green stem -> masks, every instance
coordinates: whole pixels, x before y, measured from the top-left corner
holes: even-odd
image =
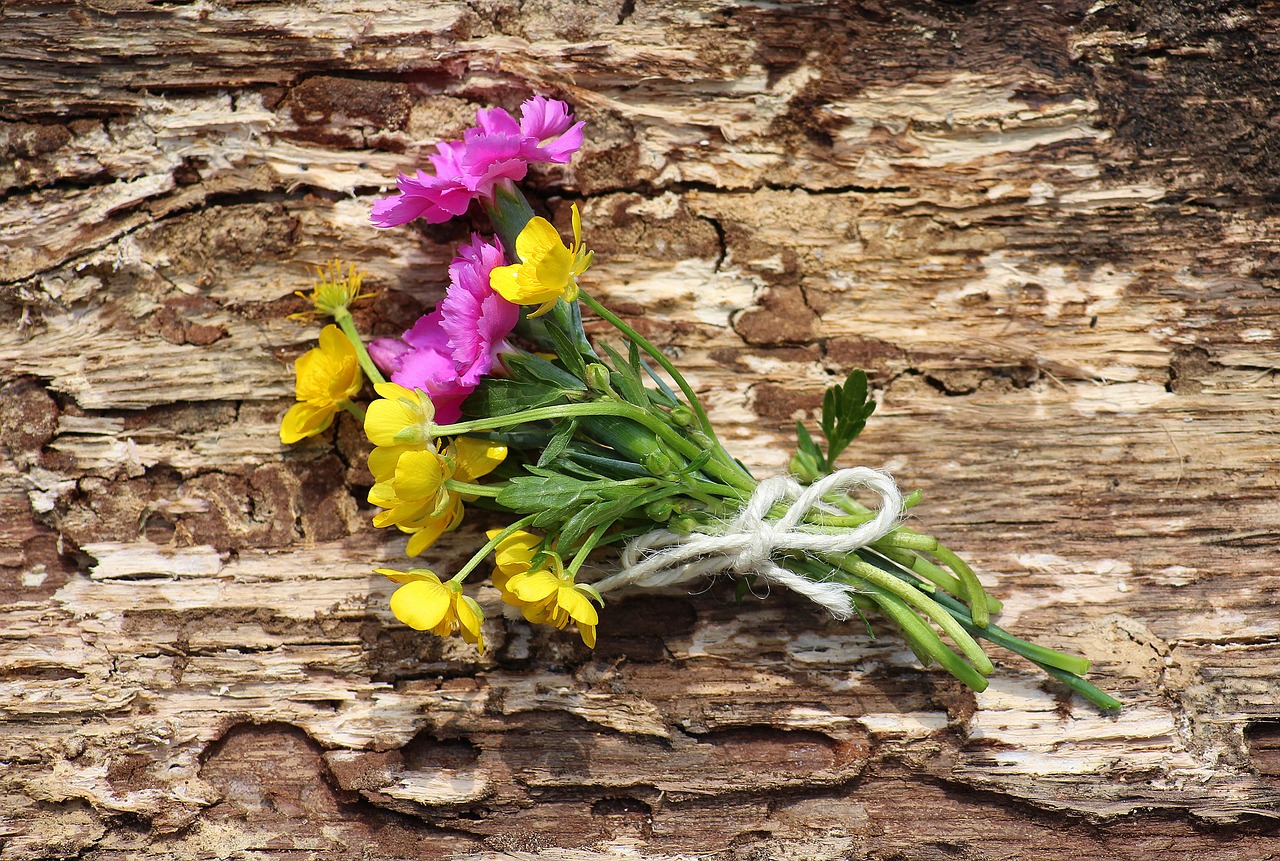
[[[343,409],[354,416],[359,422],[363,424],[365,417],[365,409],[358,404],[349,401],[345,401],[340,405]]]
[[[1036,663],[1048,674],[1061,682],[1075,692],[1080,694],[1100,708],[1109,711],[1117,711],[1123,708],[1122,703],[1079,676],[1050,665],[1043,664],[1037,661]]]
[[[986,627],[990,621],[985,598],[985,591],[973,570],[959,556],[939,543],[930,553],[959,576],[960,580],[964,587],[965,596],[973,617],[974,624],[980,627]]]
[[[690,408],[694,410],[700,426],[712,442],[719,446],[719,441],[709,417],[693,389],[668,357],[621,319],[584,291],[579,293],[579,301],[616,328],[625,336],[642,349],[668,373],[684,394]]]
[[[568,573],[575,577],[589,554],[593,550],[611,524],[600,524],[587,537],[572,559],[567,567]]]
[[[994,671],[994,667],[979,645],[947,610],[918,589],[856,557],[844,557],[837,563],[841,569],[881,588],[893,594],[930,618],[942,628],[979,672],[986,675]]]
[[[974,623],[981,627],[990,623],[989,611],[999,612],[999,605],[992,607],[983,587],[970,566],[960,557],[931,536],[922,535],[906,528],[899,528],[876,542],[873,547],[887,557],[893,559],[896,550],[922,551],[931,554],[954,572],[959,579],[954,581],[940,569],[925,560],[920,560],[921,569],[915,563],[904,565],[967,601],[973,609]],[[837,500],[837,504],[850,514],[848,525],[859,525],[875,513],[848,497]],[[828,516],[821,522],[833,525],[844,525],[844,519]],[[919,490],[912,494],[918,502]],[[958,584],[959,590],[950,586],[953,582]],[[935,574],[946,578],[941,581]],[[905,563],[895,558],[899,565]]]
[[[930,536],[921,535],[900,527],[877,541],[876,545],[881,545],[893,548],[930,552],[934,552],[938,546],[938,541]]]
[[[520,519],[505,528],[482,546],[454,576],[452,580],[460,583],[464,581],[471,571],[493,550],[504,540],[530,523],[537,515],[531,514]]]
[[[370,357],[364,344],[355,326],[354,321],[349,311],[344,308],[336,309],[334,319],[354,347],[359,365],[368,378],[375,384],[386,383],[385,379]]]
[[[1065,672],[1080,675],[1087,673],[1091,667],[1090,662],[1085,658],[1060,652],[1016,637],[998,626],[989,624],[983,628],[973,624],[965,606],[954,599],[949,599],[956,602],[954,607],[948,606],[953,615],[974,635],[1021,655],[1042,666],[1052,666]],[[947,596],[939,596],[939,602],[947,605]]]
[[[691,460],[701,454],[701,450],[660,419],[642,408],[623,402],[564,404],[541,407],[509,414],[431,427],[431,436],[435,438],[460,435],[480,431],[507,428],[522,424],[552,419],[589,416],[616,416],[632,420],[646,427],[671,447]],[[754,480],[713,460],[709,460],[702,470],[731,486],[750,494],[755,488]]]
[[[961,659],[958,655],[946,647],[930,626],[897,597],[890,594],[876,596],[877,603],[890,619],[897,623],[909,642],[917,644],[923,643],[928,644],[928,653],[945,669],[975,691],[980,692],[988,687],[987,678]]]
[[[484,485],[449,479],[444,482],[444,488],[460,494],[481,497],[496,498],[506,488],[505,484]]]
[[[963,585],[959,579],[939,566],[935,565],[916,553],[888,548],[877,548],[876,552],[897,565],[913,573],[938,586],[951,595],[962,598],[965,594]],[[996,613],[1002,609],[1002,603],[992,596],[986,595],[986,604],[989,612]]]
[[[974,625],[968,607],[960,600],[944,593],[935,593],[932,599],[943,607],[975,636],[986,640],[1028,658],[1039,665],[1053,666],[1065,672],[1082,675],[1090,670],[1090,662],[1084,658],[1059,652],[1016,637],[993,623],[981,628]],[[909,584],[913,583],[911,575],[888,569],[880,569]]]

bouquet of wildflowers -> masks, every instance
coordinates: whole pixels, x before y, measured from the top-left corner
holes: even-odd
[[[445,298],[400,338],[363,342],[348,308],[362,296],[360,273],[332,266],[308,296],[317,312],[334,318],[313,349],[297,359],[297,401],[282,422],[281,439],[288,444],[324,431],[342,410],[356,415],[374,447],[369,459],[375,527],[394,527],[408,535],[406,554],[415,558],[462,521],[467,505],[498,511],[507,521],[447,580],[427,568],[377,569],[400,585],[390,600],[394,615],[412,628],[483,646],[484,612],[470,592],[480,566],[493,555],[490,581],[507,605],[534,625],[574,626],[587,647],[596,644],[599,606],[616,590],[657,588],[718,576],[735,580],[740,599],[762,587],[786,587],[802,594],[839,619],[877,615],[898,630],[923,664],[936,663],[979,692],[994,668],[979,639],[1014,650],[1102,708],[1119,708],[1119,703],[1083,679],[1089,662],[1018,639],[990,622],[1000,603],[986,593],[969,565],[937,540],[900,524],[902,512],[919,502],[918,494],[903,496],[888,476],[865,467],[837,468],[835,463],[874,412],[865,374],[856,371],[823,398],[819,441],[800,423],[791,474],[758,480],[725,449],[695,391],[666,355],[600,303],[580,283],[592,263],[577,206],[572,207],[571,242],[533,210],[517,186],[531,163],[567,163],[583,142],[583,128],[563,102],[536,97],[524,103],[518,119],[502,109],[481,110],[462,139],[439,144],[429,172],[398,176],[399,194],[376,202],[371,219],[378,227],[465,217],[477,203],[496,237],[475,233],[452,261]],[[588,312],[614,327],[617,340],[588,340],[581,320]],[[605,547],[619,548],[602,577],[588,577],[587,558]],[[367,375],[378,397],[365,407],[357,403]]]

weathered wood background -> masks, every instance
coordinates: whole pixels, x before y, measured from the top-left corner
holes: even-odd
[[[0,858],[862,858],[1272,858],[1280,856],[1280,575],[1277,571],[1280,284],[1280,7],[1273,3],[1145,0],[769,3],[657,0],[288,3],[89,1],[0,3],[0,302],[0,472]],[[292,395],[291,363],[318,329],[289,319],[314,266],[337,255],[363,266],[379,296],[359,313],[367,332],[395,334],[438,297],[462,225],[375,231],[368,206],[437,139],[458,135],[481,105],[515,106],[534,91],[568,98],[589,123],[587,147],[568,169],[541,171],[531,184],[539,205],[561,217],[579,200],[598,259],[588,286],[680,357],[741,457],[761,474],[786,466],[794,417],[809,414],[826,384],[857,366],[874,374],[884,405],[852,456],[926,492],[917,520],[967,553],[1005,604],[1008,628],[1097,659],[1096,680],[1129,705],[1106,718],[1010,659],[981,696],[918,666],[896,639],[823,620],[811,606],[777,595],[736,608],[719,592],[634,599],[609,609],[594,655],[571,637],[495,620],[488,654],[411,632],[394,620],[374,564],[401,560],[402,540],[370,529],[361,441],[353,424],[287,451],[275,431]],[[446,572],[477,540],[476,520],[428,559]]]

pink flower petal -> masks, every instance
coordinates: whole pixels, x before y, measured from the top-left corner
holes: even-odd
[[[492,108],[477,110],[477,124],[480,130],[487,134],[499,134],[520,135],[521,127],[507,111],[501,108]]]
[[[434,177],[419,170],[415,178],[401,174],[397,182],[402,194],[376,201],[370,218],[378,227],[392,227],[421,217],[430,223],[441,223],[466,212],[472,200],[478,197],[491,198],[498,182],[523,180],[531,162],[567,163],[582,146],[584,122],[574,123],[568,105],[562,101],[536,96],[523,103],[519,123],[502,108],[482,109],[477,112],[477,126],[467,130],[462,139],[437,143],[436,152],[428,158],[435,170]]]
[[[393,373],[399,370],[403,356],[409,352],[411,348],[400,339],[388,338],[379,338],[370,343],[367,348],[370,355],[376,365],[386,373]]]
[[[573,119],[567,104],[563,101],[551,99],[538,95],[524,102],[521,108],[520,130],[522,134],[539,142],[564,133],[572,125]]]
[[[557,139],[535,149],[537,160],[555,163],[568,163],[572,156],[582,147],[584,122],[578,122]]]

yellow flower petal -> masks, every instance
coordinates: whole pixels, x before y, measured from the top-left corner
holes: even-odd
[[[380,568],[374,572],[384,575],[394,582],[402,584],[421,580],[430,582],[434,578],[435,582],[439,582],[438,576],[426,569],[415,569],[409,572],[402,572],[394,569]]]
[[[394,400],[380,399],[372,402],[367,409],[364,427],[366,435],[375,446],[394,446],[399,444],[396,435],[406,427],[414,423],[413,417],[408,415],[401,404]]]
[[[475,644],[482,652],[484,648],[482,630],[484,616],[480,606],[471,597],[464,595],[458,595],[456,606],[456,613],[461,635],[465,642]]]
[[[368,461],[369,471],[374,477],[376,481],[389,481],[394,478],[396,465],[400,456],[407,451],[412,450],[412,446],[397,445],[375,447],[369,456]]]
[[[553,625],[559,628],[563,628],[564,624],[560,623],[556,616],[557,609],[553,601],[548,601],[540,604],[526,604],[522,602],[518,604],[526,620],[534,624],[544,624]],[[567,616],[564,620],[567,624]]]
[[[566,584],[561,586],[556,597],[557,605],[570,616],[574,621],[589,625],[596,625],[598,621],[598,614],[595,607],[587,597],[570,585]]]
[[[451,528],[456,527],[457,523],[451,519],[450,512],[445,515],[435,518],[413,531],[406,547],[406,555],[413,557],[417,556],[433,544],[443,534]]]
[[[425,426],[434,419],[434,408],[429,400],[416,391],[391,383],[375,384],[375,390],[381,397],[370,404],[366,413],[365,434],[375,446],[394,446],[425,442]],[[414,431],[411,435],[424,437],[420,439],[403,439],[402,434],[407,431]]]
[[[561,245],[549,250],[539,258],[535,258],[526,267],[532,266],[532,279],[536,281],[538,290],[537,297],[545,300],[550,295],[559,296],[569,284],[574,257],[568,249]]]
[[[507,446],[493,441],[459,436],[453,443],[456,459],[456,471],[455,476],[459,481],[470,482],[491,472],[504,461],[508,452]]]
[[[516,251],[522,263],[528,264],[532,259],[537,258],[556,248],[563,248],[564,244],[557,230],[549,221],[539,216],[534,216],[525,226],[517,236]]]
[[[351,342],[337,325],[328,325],[323,328],[319,337],[319,348],[323,353],[335,356],[349,355],[354,357],[355,351]]]
[[[453,604],[453,592],[437,579],[424,579],[403,584],[391,597],[390,604],[393,614],[408,626],[417,630],[428,630],[440,625],[446,618]]]
[[[513,575],[508,582],[508,587],[523,603],[536,604],[556,595],[561,585],[561,580],[549,571],[542,570]]]
[[[578,289],[575,279],[590,263],[590,254],[581,250],[581,216],[574,207],[575,240],[572,248],[566,246],[556,230],[548,221],[539,217],[532,218],[517,237],[517,254],[522,263],[493,269],[489,281],[493,289],[509,301],[519,304],[540,306],[530,317],[537,317],[550,311],[561,298],[571,301],[577,297]]]
[[[541,537],[522,531],[517,531],[498,544],[495,554],[495,563],[499,569],[509,576],[528,570],[531,561],[542,541]],[[496,530],[488,537],[492,538],[500,530]]]
[[[577,627],[584,644],[590,648],[594,649],[596,645],[596,625],[592,625],[579,622]]]
[[[396,465],[394,481],[397,496],[405,500],[426,500],[433,499],[442,491],[444,482],[448,477],[448,466],[438,452],[430,449],[403,452]]]
[[[386,509],[391,509],[402,503],[395,492],[395,485],[393,480],[387,480],[375,484],[370,490],[367,498],[370,504]],[[375,515],[375,526],[378,518],[389,513],[384,511]]]
[[[330,426],[336,413],[336,407],[318,407],[308,403],[298,403],[289,408],[282,420],[280,431],[280,440],[286,444],[293,444],[304,438],[321,433]]]

